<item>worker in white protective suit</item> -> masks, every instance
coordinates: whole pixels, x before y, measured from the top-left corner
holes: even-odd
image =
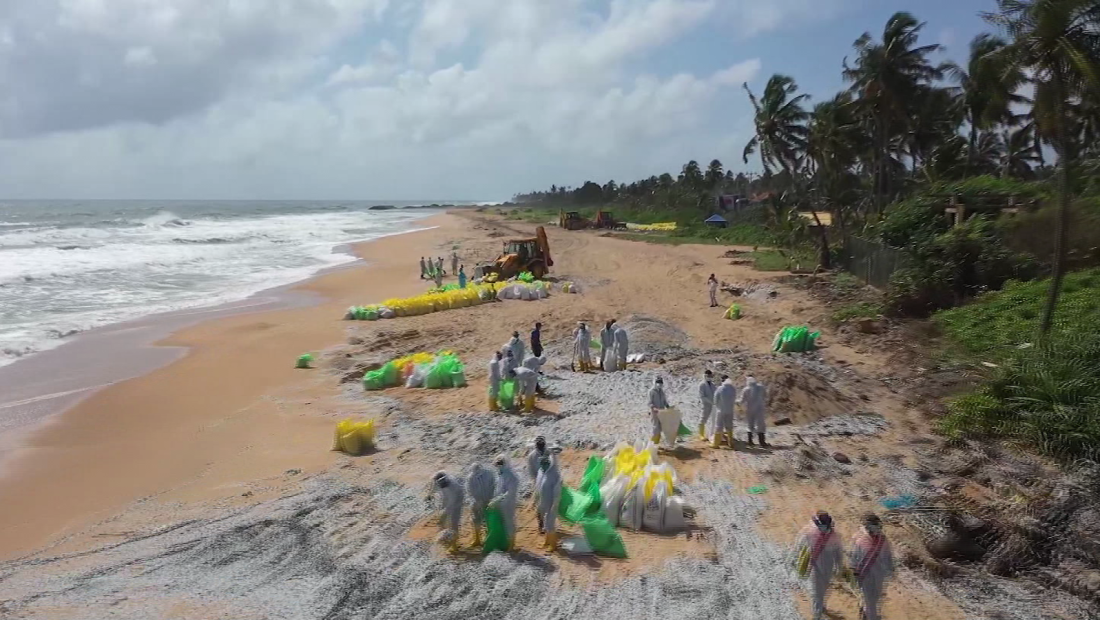
[[[852,579],[861,594],[861,620],[881,620],[879,609],[886,581],[893,573],[893,559],[891,546],[882,530],[881,518],[873,514],[867,514],[863,520],[863,531],[855,537],[850,551],[848,564],[852,574]]]
[[[573,332],[574,342],[574,347],[573,356],[576,361],[579,368],[580,372],[586,372],[592,368],[590,351],[591,341],[591,336],[586,324],[581,321]]]
[[[615,340],[614,336],[613,319],[606,322],[605,327],[600,333],[601,355],[601,369],[606,372],[611,371],[615,369],[616,361],[614,347]]]
[[[712,446],[717,449],[724,440],[730,448],[734,447],[733,435],[734,415],[737,393],[736,389],[728,375],[722,375],[722,382],[715,392],[714,397],[714,405],[716,410],[715,423],[715,429]]]
[[[420,279],[427,279],[428,275],[428,271],[424,256],[420,257]]]
[[[649,404],[652,426],[652,436],[651,440],[655,443],[659,443],[661,438],[661,423],[658,414],[660,410],[666,409],[670,407],[663,385],[663,378],[657,377],[649,392]]]
[[[707,282],[711,308],[719,306],[717,299],[718,281],[712,272]]]
[[[489,380],[488,396],[489,410],[494,412],[499,411],[498,399],[502,374],[502,366],[501,353],[497,350],[489,363]]]
[[[539,460],[539,471],[536,481],[535,501],[541,527],[545,534],[544,547],[551,551],[557,548],[558,539],[556,528],[556,521],[561,493],[562,482],[556,459],[546,454]]]
[[[519,360],[515,359],[512,349],[506,348],[502,351],[503,355],[501,368],[503,376],[507,377],[509,371],[513,370],[519,364]]]
[[[528,413],[533,412],[535,404],[538,377],[538,373],[526,367],[521,366],[509,372],[509,378],[514,379],[517,383],[517,393],[522,395],[523,401],[523,411]]]
[[[497,473],[497,480],[494,498],[490,504],[491,507],[500,511],[508,540],[507,550],[512,550],[515,544],[516,522],[516,513],[518,500],[519,484],[518,477],[505,456],[500,454],[496,459],[494,463]]]
[[[464,492],[461,482],[443,471],[438,471],[433,477],[428,496],[429,502],[437,491],[442,497],[442,510],[441,515],[442,539],[447,543],[449,551],[458,551],[461,516],[464,502]]]
[[[459,272],[459,258],[457,252],[453,251],[451,258],[452,274],[456,276]]]
[[[510,340],[506,343],[505,348],[511,350],[517,365],[525,359],[525,346],[519,335],[519,331],[514,331]]]
[[[532,449],[527,456],[527,472],[532,481],[535,482],[539,469],[539,461],[544,455],[553,455],[553,450],[547,447],[546,439],[542,436],[537,436],[533,443]]]
[[[474,547],[482,544],[482,529],[484,522],[485,511],[495,496],[496,479],[492,470],[483,466],[479,463],[474,463],[466,482],[466,488],[471,506],[471,514],[474,532]]]
[[[629,338],[626,330],[620,326],[616,326],[614,334],[615,338],[615,347],[617,366],[619,370],[626,370],[629,345]]]
[[[744,388],[738,396],[737,403],[742,406],[748,428],[747,441],[749,445],[754,445],[753,434],[755,433],[759,441],[760,446],[767,447],[765,413],[767,393],[765,386],[749,375]]]
[[[532,355],[527,357],[523,362],[523,367],[531,370],[536,373],[536,394],[542,394],[541,389],[537,382],[538,378],[542,373],[541,369],[546,363],[546,356],[536,356]]]
[[[833,521],[828,512],[820,511],[812,518],[812,522],[800,534],[795,548],[796,556],[801,558],[804,553],[808,555],[808,577],[810,582],[812,615],[812,620],[825,620],[825,602],[830,582],[843,566],[843,549],[839,537],[834,530]]]
[[[709,370],[705,370],[703,380],[700,384],[698,390],[702,408],[702,415],[698,431],[701,439],[706,440],[706,426],[710,418],[713,408],[716,387],[713,382],[713,373]]]

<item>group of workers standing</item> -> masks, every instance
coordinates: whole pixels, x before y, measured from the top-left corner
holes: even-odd
[[[490,411],[500,410],[499,399],[502,380],[514,381],[516,385],[516,394],[520,396],[524,412],[533,412],[538,390],[538,378],[546,359],[542,354],[541,335],[541,323],[537,323],[531,334],[531,351],[532,355],[525,357],[525,346],[518,331],[513,332],[512,337],[500,350],[496,351],[489,363],[489,379],[488,402]]]
[[[605,371],[626,370],[629,345],[629,337],[627,331],[616,323],[615,319],[607,320],[604,328],[600,333],[600,369]],[[591,358],[591,335],[585,322],[580,322],[573,333],[574,343],[573,357],[580,372],[586,372],[595,368]]]
[[[426,258],[422,256],[420,259],[420,278],[433,280],[437,287],[442,287],[442,278],[448,274],[444,269],[444,261],[443,257],[437,257],[434,261],[431,257]],[[467,278],[464,269],[464,265],[459,265],[459,258],[456,252],[452,252],[451,259],[451,273],[457,275],[460,288],[466,288]]]
[[[433,477],[428,497],[429,501],[437,492],[442,498],[441,522],[444,538],[452,552],[458,549],[462,513],[466,503],[470,504],[475,546],[481,545],[486,509],[495,509],[500,512],[507,538],[506,550],[514,550],[519,489],[519,479],[506,456],[501,455],[496,458],[492,470],[479,463],[474,464],[465,482],[443,471],[437,472]],[[527,472],[534,485],[533,498],[539,525],[539,533],[545,535],[543,546],[552,551],[557,545],[556,518],[561,495],[562,481],[557,458],[561,448],[548,447],[544,437],[538,436],[527,458]]]
[[[861,597],[861,620],[880,620],[879,608],[886,581],[893,572],[894,561],[890,544],[882,530],[881,518],[871,513],[864,516],[861,529],[852,542],[848,555],[846,568],[843,547],[835,531],[833,519],[827,512],[822,511],[815,514],[810,524],[805,527],[800,534],[795,548],[799,570],[810,580],[812,616],[813,620],[825,619],[825,601],[830,584],[836,576],[843,575],[857,588]]]

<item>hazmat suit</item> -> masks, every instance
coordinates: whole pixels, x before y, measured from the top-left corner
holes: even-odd
[[[527,368],[537,373],[541,372],[541,368],[546,362],[546,356],[535,356],[533,355],[526,358],[523,363],[523,367]]]
[[[481,545],[481,537],[485,511],[495,495],[496,480],[493,471],[475,462],[467,478],[466,487],[469,497],[474,533],[474,546]]]
[[[746,378],[745,387],[739,395],[737,402],[742,405],[748,430],[747,440],[749,445],[753,445],[753,434],[755,432],[761,446],[767,446],[765,436],[766,432],[765,413],[767,392],[765,386],[750,376]]]
[[[541,457],[550,453],[547,448],[546,442],[544,436],[537,436],[534,441],[533,448],[528,454],[527,459],[527,472],[533,483],[536,480],[539,469],[539,461]]]
[[[850,551],[848,564],[852,572],[852,577],[861,594],[862,600],[861,612],[863,620],[881,620],[879,608],[886,581],[893,573],[893,559],[891,546],[881,529],[881,521],[875,515],[868,515],[864,520],[863,531],[855,537]]]
[[[427,264],[424,257],[421,257],[419,265],[420,265],[420,279],[426,279],[428,274]]]
[[[497,481],[494,498],[490,505],[500,511],[508,539],[508,549],[510,550],[514,547],[516,528],[516,513],[518,501],[519,483],[518,477],[505,456],[501,455],[497,457],[495,464],[497,471]]]
[[[710,302],[710,307],[718,307],[717,294],[718,286],[718,282],[713,273],[710,277],[708,280],[708,287]]]
[[[434,272],[434,281],[436,285],[436,289],[442,287],[443,282],[442,281],[442,271],[443,270],[439,269]]]
[[[459,258],[456,252],[452,252],[451,260],[452,270],[452,274],[458,274],[459,270]]]
[[[539,459],[539,471],[536,481],[536,509],[539,515],[540,524],[545,533],[545,547],[550,550],[556,549],[557,544],[556,521],[561,493],[561,478],[556,459],[546,455]]]
[[[714,403],[714,397],[716,388],[712,380],[712,376],[708,370],[699,386],[699,395],[702,407],[702,414],[699,429],[699,434],[702,439],[706,440],[706,425],[710,418]]]
[[[625,329],[621,327],[617,327],[614,332],[615,338],[615,345],[616,359],[619,370],[625,370],[627,366],[627,361],[629,345],[629,340],[628,335]]]
[[[713,441],[713,447],[718,448],[723,440],[727,441],[730,447],[733,447],[733,438],[734,410],[737,393],[731,379],[727,377],[717,389],[714,396],[714,405],[716,410],[715,429]]]
[[[573,333],[574,339],[574,347],[573,356],[577,363],[581,372],[586,372],[591,369],[591,360],[590,349],[591,337],[586,325],[582,322]]]
[[[652,441],[659,444],[661,435],[661,424],[657,413],[661,410],[669,408],[669,403],[663,387],[663,380],[660,377],[656,378],[652,387],[649,392],[649,404],[652,426]]]
[[[507,348],[503,350],[503,355],[501,369],[504,377],[507,377],[510,371],[514,370],[519,362],[514,356],[511,349]]]
[[[457,550],[459,537],[461,517],[465,496],[461,482],[443,471],[439,471],[433,477],[429,498],[430,499],[438,492],[442,498],[441,524],[443,531],[443,538],[448,541],[448,546],[451,551]]]
[[[506,343],[505,348],[510,349],[517,364],[521,363],[525,358],[525,346],[518,332],[513,332],[512,338]]]
[[[443,258],[438,256],[436,263],[436,271],[440,278],[445,275],[443,267],[444,265]]]
[[[601,355],[601,369],[605,371],[611,371],[615,369],[614,332],[613,325],[609,322],[606,326],[600,333]]]
[[[489,383],[488,397],[489,407],[490,411],[499,411],[498,398],[502,374],[500,354],[498,351],[489,363],[489,375],[488,379]]]
[[[801,558],[804,554],[808,554],[808,577],[810,582],[812,615],[813,620],[825,620],[825,601],[830,582],[842,567],[843,557],[843,549],[839,537],[833,529],[832,519],[827,513],[819,512],[813,518],[812,523],[802,530],[796,545],[797,557]]]
[[[526,367],[521,366],[513,370],[511,376],[517,381],[517,393],[521,393],[523,397],[524,412],[532,412],[534,409],[538,378],[538,373]]]

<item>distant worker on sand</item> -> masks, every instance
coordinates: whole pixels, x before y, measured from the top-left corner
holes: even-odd
[[[420,279],[427,279],[428,275],[428,270],[426,262],[423,256],[420,259]]]
[[[722,382],[715,392],[714,403],[716,411],[715,428],[712,447],[716,448],[720,447],[722,441],[726,441],[730,448],[734,447],[733,435],[734,411],[736,400],[736,389],[728,375],[722,375]]]
[[[819,511],[812,519],[812,523],[803,529],[796,545],[796,549],[799,577],[804,578],[809,577],[811,587],[812,613],[812,620],[824,620],[826,609],[825,602],[830,582],[841,567],[843,559],[843,550],[839,537],[833,529],[833,520],[827,512]]]
[[[451,258],[452,273],[457,274],[459,270],[459,258],[457,252],[453,251]]]
[[[441,470],[434,475],[428,497],[429,501],[438,490],[442,497],[441,526],[443,530],[440,539],[447,543],[449,550],[453,552],[458,549],[461,516],[464,500],[464,493],[461,483],[445,472]]]
[[[507,550],[512,550],[515,544],[516,524],[516,512],[518,501],[519,482],[518,477],[508,461],[507,456],[499,455],[494,462],[497,472],[497,478],[494,498],[489,506],[500,511],[508,539]]]
[[[510,340],[506,343],[506,347],[511,350],[516,361],[516,363],[520,363],[524,358],[525,348],[518,331],[514,331]]]
[[[494,355],[489,364],[489,383],[488,394],[489,410],[494,412],[499,410],[498,399],[502,374],[501,363],[501,354],[498,350]]]
[[[561,493],[561,479],[556,460],[548,454],[540,458],[539,465],[540,470],[537,477],[536,486],[536,507],[539,517],[541,528],[545,533],[544,547],[552,552],[557,546],[556,521]]]
[[[699,387],[699,395],[702,407],[702,415],[698,430],[701,439],[706,440],[706,425],[711,415],[714,403],[715,387],[712,373],[709,369],[704,371],[704,378]]]
[[[535,326],[530,335],[530,345],[532,354],[537,357],[541,356],[543,349],[541,341],[541,322],[536,322]]]
[[[580,321],[576,330],[574,330],[574,347],[573,356],[577,363],[580,372],[586,372],[591,369],[591,357],[590,353],[591,337],[586,324]]]
[[[469,495],[474,533],[474,546],[481,546],[482,539],[481,535],[484,522],[485,511],[494,497],[496,482],[493,471],[479,464],[475,462],[467,479],[466,489]]]
[[[614,331],[615,339],[615,347],[617,367],[620,370],[626,370],[627,366],[627,362],[629,345],[629,340],[627,332],[622,326],[616,326]]]
[[[537,388],[538,373],[526,367],[521,366],[516,368],[509,373],[509,377],[516,381],[516,386],[517,394],[522,394],[523,398],[523,411],[528,413],[533,412],[534,408]]]
[[[760,446],[767,447],[766,438],[766,422],[765,418],[766,396],[766,387],[749,375],[744,388],[738,397],[737,403],[742,405],[748,430],[747,437],[747,444],[753,445],[753,434],[756,433]]]
[[[441,288],[443,284],[443,274],[441,268],[435,270],[433,274],[433,278],[437,288]]]
[[[600,332],[601,355],[601,369],[607,372],[611,371],[616,362],[614,347],[615,338],[614,340],[613,320],[606,321],[605,328]]]
[[[893,559],[891,547],[883,532],[880,518],[872,513],[863,518],[863,531],[855,537],[849,556],[849,566],[852,572],[852,579],[862,595],[861,618],[865,620],[881,620],[879,608],[886,581],[893,573]]]
[[[464,271],[464,266],[460,266],[458,271],[459,287],[461,289],[465,289],[467,284],[467,277]]]
[[[657,377],[649,392],[649,404],[652,426],[652,436],[651,440],[655,443],[659,443],[661,438],[661,423],[657,413],[661,410],[668,409],[670,405],[664,390],[662,377]]]
[[[718,282],[714,274],[712,272],[707,282],[710,300],[710,306],[711,308],[719,306],[717,299]]]

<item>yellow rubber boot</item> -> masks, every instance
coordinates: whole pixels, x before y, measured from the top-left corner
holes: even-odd
[[[558,540],[558,536],[556,532],[548,532],[545,537],[544,547],[549,551],[553,551],[557,548]]]
[[[473,546],[476,547],[481,546],[482,544],[481,534],[480,531],[475,531],[473,541]]]
[[[533,412],[535,403],[535,396],[531,395],[526,397],[524,401],[524,411],[528,413]]]
[[[488,407],[491,412],[495,412],[499,411],[499,406],[497,397],[492,396],[488,396]]]
[[[651,437],[651,441],[656,444],[659,444],[661,436],[660,433],[658,433]]]
[[[698,428],[699,437],[703,440],[705,441],[706,439],[705,426],[704,424],[700,424]]]
[[[722,433],[716,431],[713,437],[712,444],[712,448],[716,449],[720,447],[722,439]]]

